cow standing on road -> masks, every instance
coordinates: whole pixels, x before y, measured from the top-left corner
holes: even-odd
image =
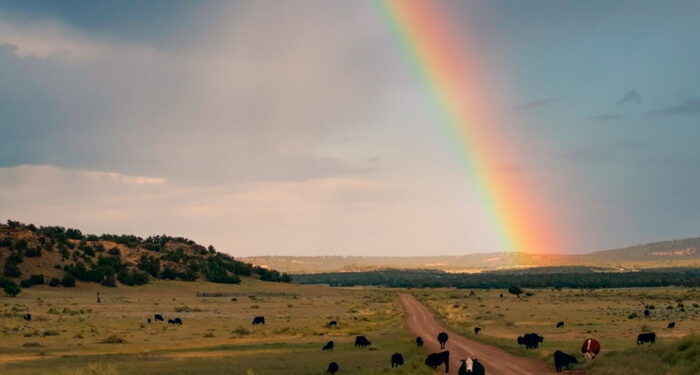
[[[438,342],[440,343],[440,347],[441,349],[445,349],[445,345],[448,340],[448,334],[444,332],[440,332],[437,337]]]

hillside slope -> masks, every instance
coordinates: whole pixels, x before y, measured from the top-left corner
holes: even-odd
[[[236,260],[230,256],[216,251],[212,246],[206,248],[186,238],[165,236],[153,236],[145,239],[131,235],[83,235],[80,230],[55,226],[39,228],[9,220],[7,224],[0,224],[0,263],[2,269],[0,288],[19,283],[23,287],[46,283],[55,286],[74,286],[75,280],[98,283],[107,287],[113,287],[120,283],[126,285],[139,285],[147,283],[151,278],[190,281],[200,279],[220,283],[240,283],[240,276],[254,276],[266,281],[291,282],[291,276]]]
[[[555,266],[579,266],[602,267],[620,269],[639,269],[665,267],[700,267],[700,238],[690,238],[637,245],[624,248],[572,255],[559,254],[493,253],[472,254],[456,256],[363,257],[359,256],[323,256],[311,257],[277,256],[245,257],[243,261],[296,274],[307,273],[366,271],[387,268],[410,269],[434,269],[452,272],[476,272],[491,270],[530,267]]]

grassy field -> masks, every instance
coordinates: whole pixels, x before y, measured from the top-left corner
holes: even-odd
[[[201,282],[154,282],[142,287],[105,288],[92,284],[82,284],[75,288],[33,287],[14,298],[0,297],[0,374],[217,374],[322,374],[330,361],[336,361],[345,373],[368,374],[384,373],[390,371],[390,355],[397,350],[407,358],[406,366],[391,373],[406,374],[432,373],[422,364],[424,355],[401,327],[402,316],[395,292],[390,290],[338,289],[319,286],[303,286],[263,282],[246,278],[241,285],[226,285]],[[148,324],[146,318],[160,312],[166,318],[180,317],[185,324],[176,326],[161,322]],[[373,343],[371,349],[354,349],[354,335],[366,335]],[[266,316],[266,326],[251,326],[252,318],[259,315]],[[226,297],[196,297],[197,292],[233,294]],[[327,340],[335,340],[334,352],[322,352],[321,348]],[[328,320],[338,320],[339,328],[326,328]],[[23,321],[21,314],[32,313],[32,322]]]
[[[580,357],[580,347],[585,339],[594,338],[601,342],[602,349],[601,355],[591,363],[579,368],[589,368],[591,373],[608,374],[620,374],[624,366],[626,373],[643,373],[630,370],[629,363],[643,363],[647,374],[681,374],[700,373],[700,337],[690,335],[700,332],[700,290],[684,288],[641,288],[636,289],[564,290],[537,289],[529,291],[532,295],[519,298],[501,290],[468,290],[446,289],[412,290],[414,294],[437,312],[452,327],[468,336],[503,348],[518,355],[534,357],[550,362],[554,351],[560,350]],[[516,342],[516,337],[530,332],[536,332],[544,337],[544,343],[539,350],[527,350]],[[654,331],[657,335],[657,342],[653,348],[643,348],[636,345],[636,336],[643,331]],[[654,305],[649,317],[644,317],[645,306]],[[476,325],[482,328],[480,335],[474,335],[473,329]],[[676,329],[667,329],[668,322],[676,321]],[[564,328],[554,328],[558,321],[566,322]],[[681,345],[683,337],[687,337],[685,345]],[[699,370],[688,372],[689,368]]]

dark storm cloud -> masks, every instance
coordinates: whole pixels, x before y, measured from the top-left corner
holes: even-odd
[[[545,106],[552,103],[553,102],[557,101],[559,99],[544,99],[542,100],[538,100],[525,103],[518,105],[517,104],[514,108],[516,111],[533,109],[534,108]]]
[[[627,93],[620,99],[618,100],[617,104],[619,105],[623,105],[628,103],[637,104],[641,103],[642,102],[642,98],[636,90],[632,90]]]
[[[683,103],[678,105],[674,105],[668,106],[664,108],[659,109],[648,112],[649,115],[665,116],[678,115],[696,115],[700,114],[700,99],[696,98],[692,98]]]

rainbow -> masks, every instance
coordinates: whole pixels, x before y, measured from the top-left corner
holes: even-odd
[[[561,250],[556,230],[552,225],[545,207],[547,202],[540,201],[534,191],[521,177],[508,176],[500,169],[509,160],[518,160],[508,157],[510,148],[503,143],[508,134],[502,134],[489,114],[489,103],[484,99],[488,86],[478,80],[485,76],[478,65],[479,51],[470,50],[468,39],[450,32],[450,21],[438,1],[406,0],[377,0],[378,7],[387,20],[409,63],[419,76],[426,93],[450,139],[457,149],[466,172],[475,174],[475,190],[499,236],[504,251],[533,253],[556,252]]]

